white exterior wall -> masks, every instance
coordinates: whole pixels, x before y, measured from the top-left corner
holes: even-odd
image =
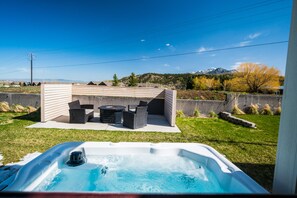
[[[175,126],[176,120],[176,90],[165,90],[165,96],[164,109],[164,113],[166,118],[171,126]]]
[[[41,87],[41,122],[45,122],[55,118],[62,115],[69,115],[69,110],[68,103],[72,101],[72,85],[70,84],[42,84]]]
[[[124,97],[149,98],[159,98],[163,99],[164,97],[164,89],[156,88],[135,87],[114,87],[85,85],[73,85],[72,92],[73,95],[82,95],[103,96]]]
[[[297,164],[297,114],[296,116],[297,108],[297,42],[297,2],[293,0],[293,10],[289,42],[288,51],[286,70],[285,80],[284,93],[282,104],[282,111],[279,132],[276,163],[273,188],[273,193],[284,194],[296,194]]]

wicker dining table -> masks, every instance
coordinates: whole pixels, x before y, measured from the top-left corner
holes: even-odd
[[[100,121],[103,123],[113,123],[118,124],[122,122],[123,112],[124,111],[126,107],[125,106],[117,105],[104,105],[97,108],[100,110]]]

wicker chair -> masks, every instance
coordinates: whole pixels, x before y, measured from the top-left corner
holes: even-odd
[[[128,105],[128,111],[135,112],[136,111],[136,107],[139,106],[148,106],[148,102],[144,101],[140,101],[138,105]]]
[[[147,116],[148,118],[147,106],[137,106],[135,112],[129,111],[124,111],[123,114],[123,126],[133,129],[141,128],[147,125]]]
[[[71,123],[85,123],[94,117],[94,105],[88,104],[80,105],[80,104],[79,100],[78,100],[68,103],[69,107],[70,120],[68,121]]]

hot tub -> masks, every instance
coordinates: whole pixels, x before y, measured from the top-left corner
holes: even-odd
[[[14,180],[4,191],[28,191],[51,192],[78,192],[115,193],[173,193],[182,194],[205,193],[269,193],[233,164],[211,147],[202,144],[192,143],[136,143],[86,142],[70,142],[58,145],[50,149],[21,168]],[[83,159],[77,164],[71,164],[70,155],[73,159],[73,153],[82,153]]]

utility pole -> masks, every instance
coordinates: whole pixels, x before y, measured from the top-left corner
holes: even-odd
[[[32,87],[33,83],[33,55],[31,52],[30,56],[30,60],[31,70],[31,79],[30,84]]]

